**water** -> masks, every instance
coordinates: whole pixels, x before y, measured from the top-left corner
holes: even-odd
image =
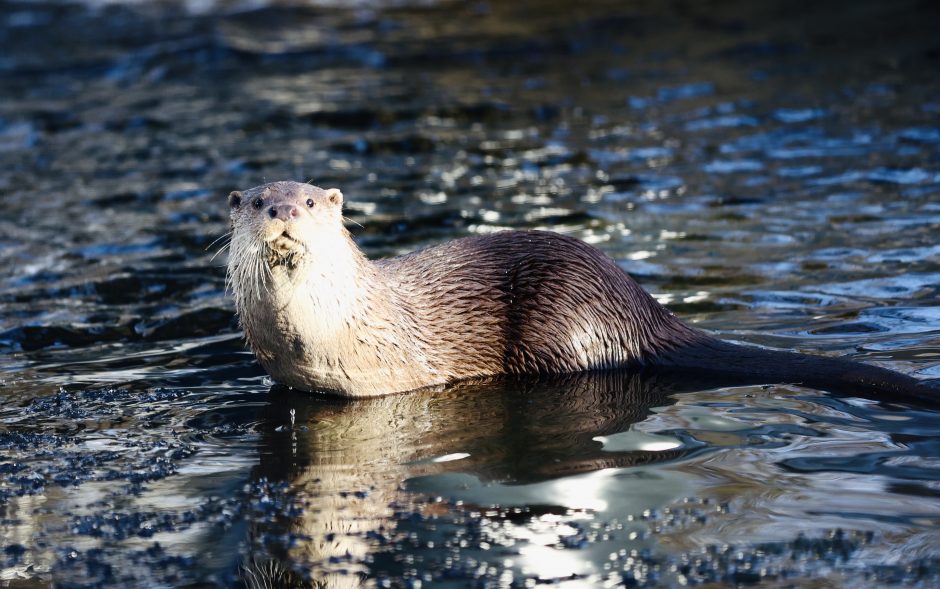
[[[349,404],[273,387],[242,344],[213,241],[227,231],[227,192],[278,178],[343,188],[357,241],[372,256],[392,255],[458,236],[505,228],[542,227],[573,234],[600,247],[686,320],[735,341],[848,357],[926,378],[940,378],[940,91],[935,6],[916,2],[797,5],[781,2],[675,6],[622,2],[314,3],[61,3],[0,1],[0,417],[0,586],[263,586],[264,578],[289,585],[443,587],[557,584],[570,587],[714,583],[771,586],[934,586],[940,579],[940,413],[831,395],[793,385],[738,387],[676,376],[601,375],[456,386],[442,393],[404,395]]]

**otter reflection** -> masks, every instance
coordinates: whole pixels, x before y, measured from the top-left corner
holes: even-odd
[[[504,379],[494,382],[466,384],[439,392],[415,393],[343,402],[277,387],[272,388],[263,426],[259,463],[253,476],[286,482],[302,507],[301,513],[275,533],[289,532],[304,539],[277,555],[284,561],[277,566],[270,563],[252,564],[245,578],[261,574],[260,569],[278,570],[281,582],[296,576],[284,571],[295,565],[311,576],[306,585],[337,587],[369,586],[366,558],[379,547],[379,539],[395,535],[394,505],[415,501],[402,487],[411,478],[450,471],[471,474],[484,480],[512,484],[536,482],[613,467],[630,466],[677,458],[689,450],[605,452],[595,437],[624,431],[648,415],[651,408],[673,403],[669,395],[730,384],[699,375],[603,372],[590,374],[583,373],[536,379]],[[273,531],[257,529],[255,534]]]

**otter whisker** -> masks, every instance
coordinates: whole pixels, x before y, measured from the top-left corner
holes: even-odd
[[[230,249],[231,243],[232,242],[229,242],[220,247],[212,256],[210,259],[210,263],[216,259],[219,255],[228,249]]]
[[[232,230],[221,235],[210,243],[210,244],[206,246],[205,251],[207,251],[213,246],[220,241],[228,237],[232,236],[233,232]]]
[[[252,273],[252,282],[255,286],[255,298],[260,301],[264,293],[271,294],[269,282],[274,279],[271,275],[269,264],[267,262],[268,253],[268,248],[266,245],[254,248],[253,263],[251,267]]]
[[[260,299],[262,294],[266,293],[270,294],[269,280],[270,274],[269,266],[262,257],[259,257],[256,265],[260,276],[259,285],[260,284],[258,298]]]
[[[364,226],[352,219],[341,215],[341,217],[345,222],[353,224],[358,226],[359,227],[364,229]]]

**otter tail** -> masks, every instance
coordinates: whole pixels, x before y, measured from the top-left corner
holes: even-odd
[[[823,390],[840,395],[864,397],[880,401],[901,402],[936,406],[940,405],[940,387],[935,380],[924,381],[890,370],[847,360],[744,346],[709,338],[664,352],[650,363],[656,367],[692,370],[726,378],[736,384],[757,384],[790,383]]]

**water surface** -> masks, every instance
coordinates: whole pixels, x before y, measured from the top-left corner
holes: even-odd
[[[665,4],[658,2],[431,2],[341,5],[313,2],[66,3],[0,1],[0,484],[0,587],[190,586],[357,586],[427,587],[566,586],[934,586],[940,578],[940,413],[786,385],[739,386],[682,375],[612,374],[458,385],[448,390],[349,403],[273,387],[243,345],[214,241],[228,230],[225,194],[269,180],[294,179],[343,189],[355,238],[370,256],[394,255],[459,236],[512,228],[547,228],[581,237],[605,251],[682,318],[733,341],[853,358],[923,378],[940,378],[940,93],[936,7],[926,2]]]

